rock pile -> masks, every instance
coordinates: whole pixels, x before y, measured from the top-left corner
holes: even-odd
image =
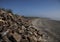
[[[46,40],[43,40],[43,35],[44,37],[43,33],[39,32],[41,31],[36,29],[32,26],[31,25],[31,21],[21,16],[15,15],[11,13],[4,12],[3,10],[1,11],[0,9],[0,42],[46,42]],[[3,11],[3,12],[2,13],[2,11]]]

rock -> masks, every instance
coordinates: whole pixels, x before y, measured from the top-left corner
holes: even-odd
[[[38,36],[36,32],[34,32],[34,35],[37,37]]]
[[[5,37],[4,35],[3,41],[4,39],[4,42],[11,42],[6,35]]]
[[[39,31],[37,31],[37,34],[42,37],[43,37],[43,33],[42,33]]]
[[[24,39],[23,39],[19,42],[30,42],[28,40]]]
[[[33,40],[36,42],[37,42],[37,38],[34,36],[32,36]]]
[[[16,41],[19,42],[21,39],[21,35],[17,34],[19,33],[14,32],[14,34],[12,34]]]
[[[39,39],[36,41],[41,41],[42,39],[40,36]]]
[[[0,10],[0,14],[6,13],[4,10]]]
[[[23,25],[22,27],[22,30],[26,29]]]
[[[8,34],[10,29],[9,29],[1,34],[3,35],[1,36],[4,36]]]
[[[20,34],[25,32],[23,31],[25,30],[20,30],[19,28],[19,32]]]
[[[4,22],[4,20],[0,19],[0,22]]]
[[[16,15],[15,15],[12,13],[4,11],[5,12],[1,11],[0,12],[0,42],[40,42],[45,40],[45,41],[47,40],[41,38],[44,38],[42,33],[39,31],[41,30],[39,30],[34,26],[33,25],[31,22],[31,20],[22,16]]]
[[[27,32],[31,35],[33,35],[33,33],[31,31]]]

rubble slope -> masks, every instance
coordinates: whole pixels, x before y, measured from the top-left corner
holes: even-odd
[[[31,24],[31,20],[22,16],[16,15],[15,15],[10,11],[8,11],[0,9],[0,42],[45,42],[47,40],[42,37],[44,36],[42,31],[41,33],[40,30],[39,30],[32,25],[34,24]]]

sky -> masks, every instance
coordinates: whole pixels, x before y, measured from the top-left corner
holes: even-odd
[[[54,19],[60,20],[60,0],[0,0],[0,7],[3,8],[12,9],[14,13],[16,13],[20,15],[28,16],[41,17],[46,17]]]

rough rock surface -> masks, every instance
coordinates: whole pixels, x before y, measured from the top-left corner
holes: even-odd
[[[32,24],[30,19],[25,18],[22,16],[15,15],[12,13],[7,13],[6,11],[2,10],[0,10],[0,42],[53,42],[53,38],[52,40],[47,34],[36,27]]]

